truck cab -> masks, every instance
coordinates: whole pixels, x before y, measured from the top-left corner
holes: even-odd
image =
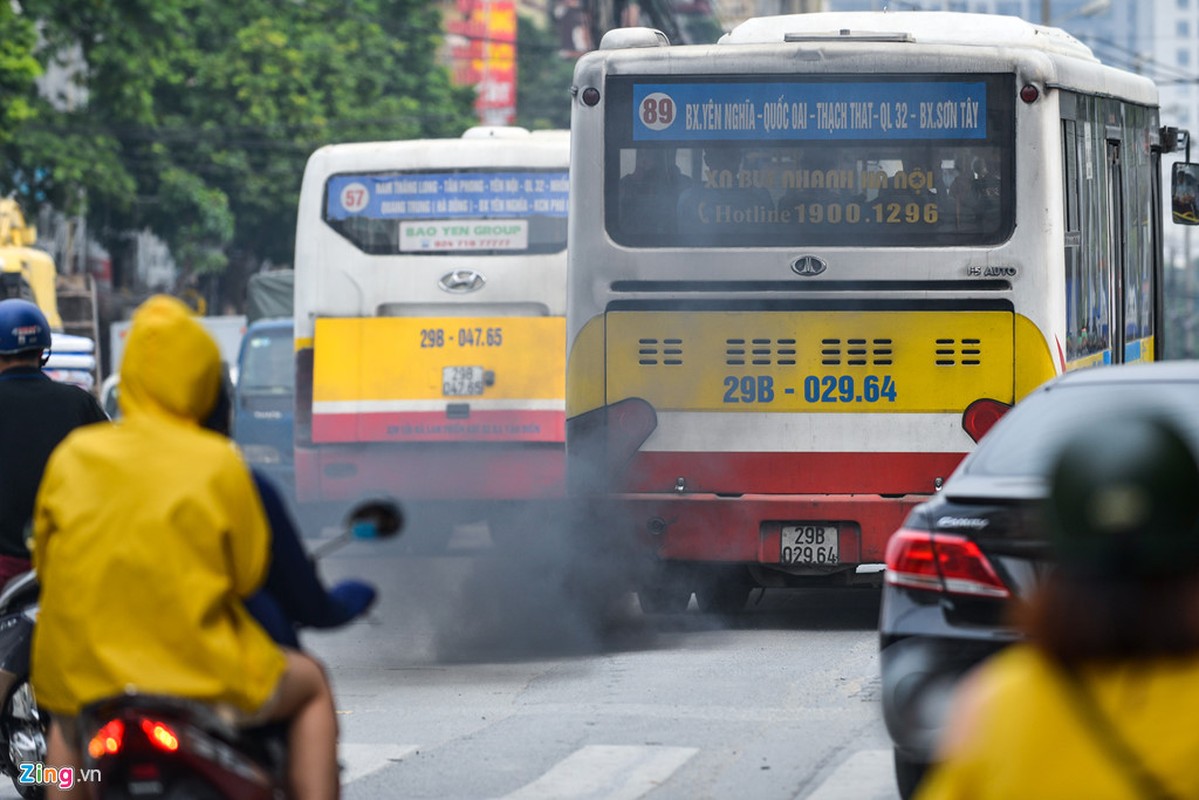
[[[260,319],[248,327],[242,340],[237,363],[238,377],[234,394],[233,436],[248,463],[290,488],[294,482],[293,465],[294,372],[293,320],[289,318]]]

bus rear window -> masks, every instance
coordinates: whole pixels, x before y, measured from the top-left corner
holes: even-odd
[[[411,254],[428,255],[490,255],[561,252],[566,246],[567,227],[568,173],[563,170],[529,170],[521,171],[450,171],[335,175],[327,181],[323,216],[326,223],[365,253],[379,255]]]
[[[613,241],[635,247],[935,246],[993,244],[1006,240],[1014,226],[1014,79],[1009,75],[963,75],[888,79],[879,77],[825,78],[818,82],[776,78],[669,81],[658,76],[609,78],[605,191],[605,223]]]

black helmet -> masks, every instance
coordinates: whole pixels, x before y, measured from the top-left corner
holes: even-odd
[[[23,299],[9,298],[0,301],[0,354],[11,355],[32,351],[48,350],[51,346],[52,336],[49,324],[45,316],[36,304]]]
[[[1173,424],[1159,417],[1132,417],[1099,431],[1089,429],[1069,440],[1061,450],[1050,474],[1050,493],[1047,504],[1047,520],[1064,568],[1076,567],[1101,576],[1138,578],[1178,573],[1199,567],[1199,465],[1186,440]]]

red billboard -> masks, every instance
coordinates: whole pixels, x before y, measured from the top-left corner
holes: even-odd
[[[457,0],[457,16],[447,21],[447,30],[453,64],[453,77],[456,84],[474,86],[476,90],[475,107],[480,123],[493,125],[512,124],[516,119],[516,66],[517,24],[515,0]]]

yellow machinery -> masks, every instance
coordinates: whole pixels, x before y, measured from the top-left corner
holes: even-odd
[[[0,297],[23,297],[36,303],[42,310],[55,334],[55,344],[47,371],[55,378],[94,390],[98,376],[95,344],[98,340],[97,308],[94,285],[89,274],[59,274],[49,253],[33,247],[37,239],[36,227],[28,223],[18,203],[10,198],[0,199]]]

